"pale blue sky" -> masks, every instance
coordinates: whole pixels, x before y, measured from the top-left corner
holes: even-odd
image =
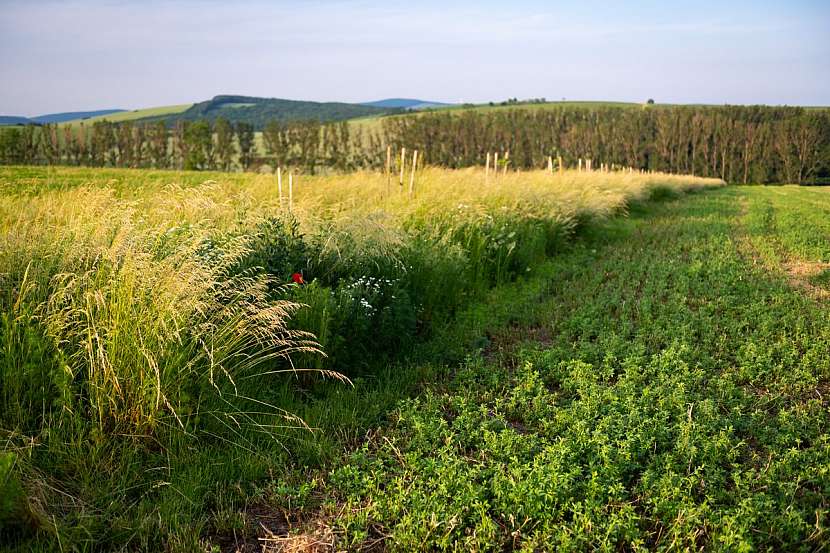
[[[410,2],[354,0],[131,1],[125,0],[0,0],[0,114],[33,115],[49,112],[112,108],[136,108],[203,100],[222,93],[314,100],[364,101],[390,97],[409,97],[452,102],[534,97],[641,101],[652,96],[659,102],[830,105],[830,1],[722,1],[673,2],[668,0],[555,2],[521,1]]]

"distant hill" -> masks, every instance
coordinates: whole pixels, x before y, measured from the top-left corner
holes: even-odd
[[[384,108],[397,108],[411,110],[416,110],[439,107],[447,107],[453,105],[452,104],[415,99],[395,98],[391,98],[370,102],[365,102],[360,105]]]
[[[23,125],[33,123],[33,121],[25,117],[15,116],[0,116],[0,125]]]
[[[102,110],[75,112],[64,112],[60,113],[46,114],[28,118],[19,116],[0,116],[0,125],[35,124],[58,123],[80,120],[123,112],[123,109],[108,109]]]
[[[92,124],[99,121],[108,121],[114,123],[139,120],[156,119],[175,114],[181,113],[190,108],[194,104],[184,104],[165,106],[160,106],[129,111],[121,111],[114,113],[92,117],[82,120],[75,120],[64,122],[63,125],[74,125],[82,121],[88,124]]]
[[[66,112],[42,115],[30,118],[32,122],[41,124],[50,123],[59,123],[73,120],[77,120],[123,112],[123,109],[107,109],[103,110],[88,111],[76,112]]]
[[[261,130],[269,121],[314,120],[325,122],[339,121],[362,117],[395,113],[403,113],[403,109],[334,102],[319,102],[227,95],[219,95],[208,101],[197,103],[181,113],[146,118],[141,121],[162,120],[169,124],[179,120],[192,121],[203,119],[213,121],[222,116],[233,123],[243,122],[252,123],[257,130]]]

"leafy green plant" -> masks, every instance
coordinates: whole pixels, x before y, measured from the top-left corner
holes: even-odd
[[[541,269],[548,293],[528,292],[530,298],[545,297],[541,304],[521,310],[519,286],[506,287],[488,307],[513,325],[494,336],[485,355],[470,356],[448,380],[432,383],[418,398],[402,400],[390,419],[330,474],[329,487],[341,547],[353,548],[380,543],[388,550],[615,550],[619,549],[812,550],[830,542],[826,496],[830,490],[830,422],[824,390],[830,374],[826,353],[830,339],[829,313],[782,273],[794,249],[805,244],[784,227],[748,226],[755,210],[772,204],[779,220],[786,220],[788,208],[761,192],[730,189],[680,202],[668,202],[608,226],[604,232]],[[500,364],[492,351],[512,340],[516,342]],[[755,244],[769,246],[754,259]]]

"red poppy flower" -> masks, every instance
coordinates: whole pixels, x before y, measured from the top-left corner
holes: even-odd
[[[294,283],[299,284],[305,284],[304,280],[301,273],[293,273],[291,278]]]

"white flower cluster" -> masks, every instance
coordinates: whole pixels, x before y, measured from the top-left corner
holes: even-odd
[[[376,309],[363,294],[364,290],[369,295],[375,295],[381,292],[382,289],[390,287],[395,281],[389,279],[377,278],[369,276],[363,276],[349,284],[344,288],[352,297],[358,300],[361,307],[365,310],[368,315],[372,315],[376,313]],[[390,295],[391,299],[395,299],[395,295]],[[360,293],[359,299],[355,292]]]
[[[347,289],[355,289],[359,288],[372,289],[379,292],[383,286],[391,286],[395,281],[388,279],[377,278],[369,276],[362,276],[347,286]]]

